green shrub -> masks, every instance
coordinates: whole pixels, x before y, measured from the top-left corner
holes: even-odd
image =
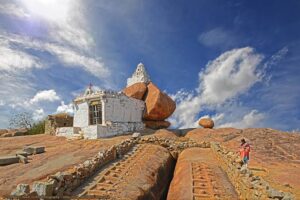
[[[43,134],[44,134],[45,130],[45,120],[43,120],[38,122],[37,122],[33,124],[31,128],[28,130],[28,134],[30,135]]]

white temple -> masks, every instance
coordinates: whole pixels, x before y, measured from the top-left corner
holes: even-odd
[[[131,97],[126,96],[123,92],[116,92],[104,90],[97,91],[93,91],[91,85],[90,85],[82,95],[75,98],[73,102],[74,106],[74,112],[73,127],[61,127],[56,129],[56,135],[68,137],[70,138],[80,136],[87,139],[93,139],[109,137],[121,135],[127,132],[132,132],[142,130],[145,126],[142,120],[145,107],[145,102]],[[149,83],[150,79],[143,64],[141,62],[137,67],[131,78],[128,78],[127,82],[127,86],[140,82]]]
[[[127,79],[127,87],[139,82],[148,83],[150,82],[150,78],[143,64],[141,63],[139,63],[137,67],[135,72],[133,73],[132,77]]]

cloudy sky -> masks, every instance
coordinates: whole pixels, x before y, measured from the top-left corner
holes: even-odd
[[[72,112],[71,103],[75,96],[83,92],[89,83],[104,89],[121,90],[139,62],[144,62],[153,82],[177,101],[177,109],[170,119],[173,127],[194,127],[200,117],[207,116],[212,117],[218,127],[232,126],[241,128],[250,127],[268,127],[290,131],[300,129],[300,1],[294,0],[254,0],[250,1],[242,0],[209,0],[173,1],[113,0],[109,1],[95,0],[0,0],[0,128],[7,128],[9,116],[15,113],[26,111],[33,113],[34,120],[38,120],[50,114],[63,111]]]

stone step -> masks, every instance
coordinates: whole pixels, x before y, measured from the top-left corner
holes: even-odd
[[[24,148],[23,146],[23,151],[29,154],[29,155],[36,154],[44,153],[45,151],[45,147],[43,146],[25,146]]]
[[[7,165],[17,163],[19,162],[19,158],[16,156],[1,156],[0,159],[0,165]]]

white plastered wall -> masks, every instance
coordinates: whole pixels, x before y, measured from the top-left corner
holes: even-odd
[[[74,106],[75,107],[74,112],[74,117],[73,126],[76,127],[85,127],[89,125],[89,106],[87,102],[81,102],[83,103],[79,103]]]
[[[104,99],[105,110],[104,115],[105,121],[114,122],[126,123],[129,122],[141,122],[144,108],[144,103],[141,101],[131,98],[128,97],[124,95],[125,96],[112,97],[108,97]]]

